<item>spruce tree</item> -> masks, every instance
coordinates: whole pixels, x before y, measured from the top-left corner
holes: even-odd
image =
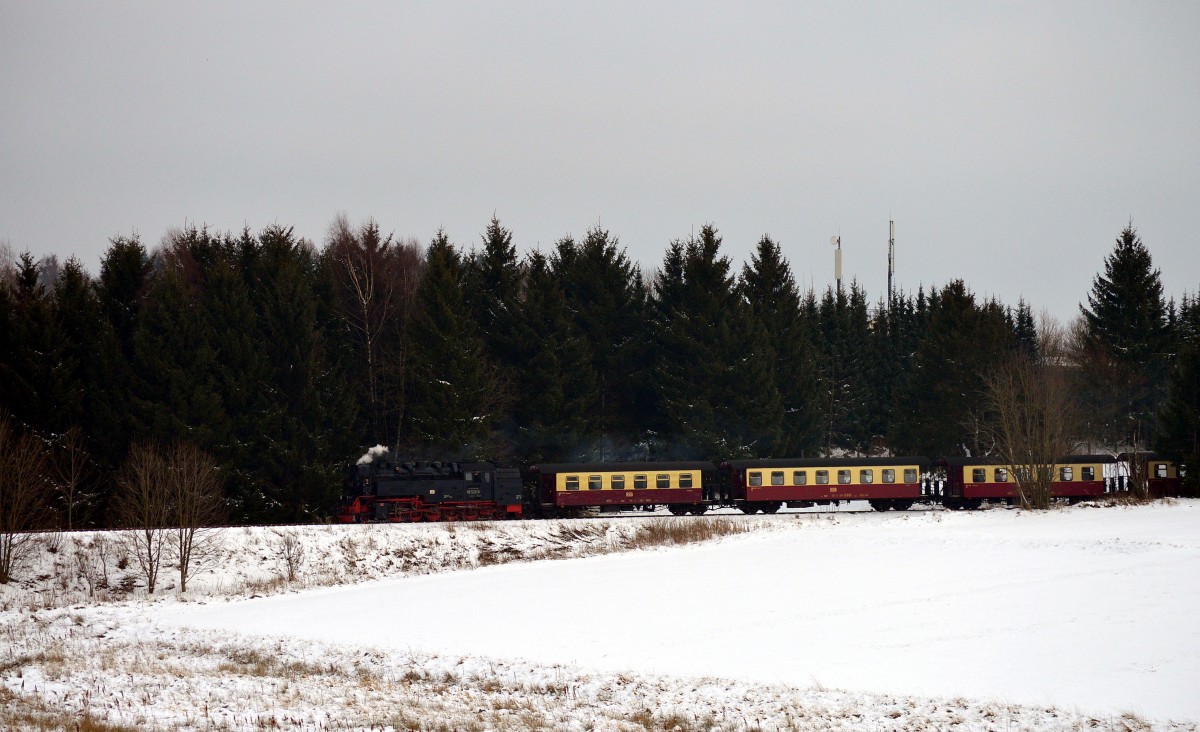
[[[984,374],[1017,350],[1016,338],[1005,320],[1004,308],[993,302],[979,304],[961,280],[955,280],[930,297],[929,326],[918,347],[912,370],[898,388],[890,442],[900,454],[952,455],[981,454],[987,449],[986,435],[972,421],[980,416],[984,387]]]
[[[221,246],[205,268],[197,305],[196,317],[201,320],[203,348],[213,355],[212,387],[226,421],[221,432],[212,434],[213,442],[201,445],[218,462],[225,474],[224,486],[229,496],[244,497],[263,493],[259,457],[265,448],[260,420],[267,411],[267,365],[254,309],[236,250],[230,246]]]
[[[874,394],[874,369],[869,315],[865,290],[854,281],[848,291],[828,288],[820,303],[817,313],[818,328],[816,341],[820,350],[818,380],[820,446],[827,455],[836,450],[864,453],[869,450],[873,435],[871,416]]]
[[[1034,360],[1038,359],[1038,332],[1030,306],[1022,297],[1018,303],[1015,315],[1015,334],[1020,348]]]
[[[523,366],[515,375],[515,391],[518,396],[513,405],[517,426],[516,449],[523,462],[546,462],[581,459],[586,456],[586,445],[596,438],[595,414],[588,407],[588,400],[595,391],[595,375],[584,341],[576,331],[560,284],[551,271],[547,257],[535,251],[527,260],[524,294],[515,329],[518,357]]]
[[[1155,449],[1180,463],[1186,474],[1185,487],[1188,495],[1200,496],[1200,342],[1190,341],[1183,346],[1171,372],[1168,384],[1168,394],[1158,413],[1158,434]]]
[[[124,375],[123,360],[115,333],[102,311],[100,300],[93,283],[77,259],[71,257],[61,270],[54,292],[54,317],[62,333],[67,362],[73,371],[69,380],[78,391],[78,411],[64,416],[63,422],[79,428],[89,445],[88,452],[99,467],[101,478],[112,474],[123,460],[128,439],[125,416],[128,406],[115,401],[110,394],[114,391],[123,392],[125,387],[120,382]]]
[[[486,354],[485,346],[463,297],[462,266],[459,255],[443,231],[439,230],[429,247],[419,293],[422,310],[413,326],[413,366],[409,414],[411,432],[407,443],[445,451],[454,456],[475,457],[493,454],[503,449],[492,442],[497,412],[506,399]]]
[[[681,456],[707,458],[771,455],[778,447],[783,411],[774,378],[773,359],[765,329],[735,291],[730,259],[720,255],[721,239],[712,225],[705,225],[697,236],[688,241],[682,257],[682,288],[672,281],[679,249],[673,244],[664,262],[663,299],[655,299],[656,325],[660,347],[656,374],[663,408],[677,432]]]
[[[1154,411],[1165,394],[1167,353],[1170,349],[1166,310],[1159,270],[1153,268],[1151,255],[1130,224],[1120,234],[1111,253],[1104,261],[1104,273],[1095,277],[1088,298],[1088,307],[1080,306],[1085,322],[1083,351],[1079,358],[1088,376],[1084,382],[1092,386],[1088,399],[1106,415],[1102,429],[1109,442],[1141,447],[1153,432]]]
[[[116,335],[125,361],[130,363],[133,358],[133,339],[137,324],[142,296],[147,285],[151,265],[146,251],[137,236],[113,238],[102,260],[98,288],[102,308]]]
[[[324,322],[320,315],[322,305],[318,290],[322,262],[308,243],[296,238],[292,229],[274,225],[260,232],[255,243],[246,243],[241,257],[254,303],[257,341],[265,359],[264,402],[257,422],[259,435],[256,471],[260,492],[234,497],[243,520],[298,521],[327,516],[337,498],[347,458],[370,436],[356,430],[355,402],[338,354],[351,350],[328,342],[325,326],[341,320],[331,315]]]
[[[5,363],[3,384],[0,384],[0,406],[8,410],[17,421],[45,435],[59,434],[69,428],[72,416],[79,415],[82,390],[74,378],[76,371],[67,352],[63,333],[55,314],[52,295],[42,283],[38,266],[29,252],[24,252],[17,258],[15,283],[9,294],[8,336],[12,348],[3,359]]]
[[[464,274],[465,296],[480,332],[483,336],[490,358],[503,369],[508,370],[519,366],[513,332],[519,313],[519,299],[521,287],[521,272],[515,247],[512,242],[512,232],[505,228],[494,215],[482,237],[483,248],[466,265]]]
[[[649,386],[650,353],[647,346],[650,335],[647,329],[645,286],[639,273],[617,241],[604,229],[594,226],[580,244],[568,237],[558,241],[550,267],[561,284],[577,331],[587,348],[588,356],[596,373],[596,387],[584,400],[594,418],[600,438],[590,455],[592,459],[612,459],[622,456],[644,455],[646,450],[634,447],[648,437],[642,431],[650,420],[654,404],[646,398]]]
[[[196,292],[185,281],[185,266],[163,253],[164,263],[147,292],[134,336],[132,413],[135,421],[134,439],[165,443],[180,440],[206,447],[226,438],[229,430],[228,417],[224,412],[217,385],[217,356],[206,336],[203,318],[198,312]]]
[[[743,266],[739,289],[740,295],[749,307],[751,314],[765,334],[770,348],[776,388],[780,396],[783,412],[779,438],[772,452],[777,457],[809,455],[816,447],[819,439],[817,402],[816,355],[811,334],[805,330],[799,294],[787,260],[783,257],[779,245],[765,234],[760,240],[749,262]]]

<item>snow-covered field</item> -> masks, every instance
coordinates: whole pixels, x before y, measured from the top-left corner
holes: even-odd
[[[1200,709],[1200,500],[1132,507],[1076,507],[1040,513],[1018,511],[794,514],[720,519],[754,529],[707,543],[626,551],[644,518],[447,526],[312,527],[293,530],[306,548],[297,583],[280,583],[279,529],[228,529],[212,572],[194,581],[186,598],[64,602],[35,601],[34,591],[68,600],[80,587],[49,578],[4,593],[0,642],[0,701],[50,720],[57,709],[129,726],[237,729],[276,725],[295,728],[566,729],[1090,729],[1195,728]],[[498,564],[497,554],[562,558],[566,560]],[[59,572],[72,565],[59,548]]]

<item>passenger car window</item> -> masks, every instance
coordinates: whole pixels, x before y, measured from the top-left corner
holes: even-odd
[[[748,484],[751,486],[762,486],[762,476],[761,472],[748,472]]]
[[[1008,478],[1007,473],[1007,469],[1003,468],[996,468],[994,471],[994,482],[1000,483],[1007,482]]]
[[[1155,466],[1155,478],[1168,478],[1168,465],[1165,463],[1157,463]]]
[[[860,470],[859,482],[863,484],[869,484],[873,483],[873,470],[869,469]]]
[[[624,490],[625,486],[625,477],[622,475],[612,475],[610,481],[610,485],[613,490]]]
[[[692,482],[693,478],[692,473],[681,473],[679,476],[679,488],[692,488],[693,484]]]
[[[602,476],[598,475],[590,475],[588,478],[588,490],[600,490],[602,487]]]
[[[981,483],[986,481],[986,469],[982,468],[976,468],[972,470],[972,482]]]
[[[838,470],[838,484],[849,484],[851,481],[851,471],[848,469]]]
[[[784,485],[784,471],[771,471],[771,485],[776,486],[780,486]]]
[[[917,482],[917,470],[914,468],[906,468],[904,471],[904,482],[909,484]]]
[[[895,469],[882,469],[882,482],[890,484],[895,482]]]
[[[816,483],[824,485],[829,483],[829,474],[828,470],[816,470]]]
[[[807,482],[807,475],[806,471],[793,471],[792,481],[793,485],[805,485]]]
[[[1090,466],[1085,466],[1081,468],[1081,480],[1088,481],[1094,480],[1094,467]]]
[[[670,474],[656,474],[656,488],[670,488]]]
[[[1060,470],[1060,479],[1063,481],[1073,481],[1073,467],[1061,467]]]
[[[567,476],[565,483],[566,490],[572,491],[579,490],[580,485],[578,476]]]
[[[646,489],[648,485],[648,479],[646,474],[636,474],[634,477],[634,489]]]

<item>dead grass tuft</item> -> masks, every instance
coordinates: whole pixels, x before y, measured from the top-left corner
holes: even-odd
[[[671,518],[658,518],[639,524],[637,531],[630,541],[630,546],[634,548],[646,548],[656,546],[681,545],[709,541],[726,536],[746,533],[753,529],[746,522],[725,518],[716,518],[704,520]]]

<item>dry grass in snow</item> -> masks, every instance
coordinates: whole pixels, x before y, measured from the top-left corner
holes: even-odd
[[[1054,709],[952,699],[928,699],[763,685],[749,686],[721,679],[681,679],[625,674],[586,673],[567,667],[343,647],[285,639],[251,639],[228,634],[160,630],[130,619],[124,611],[98,611],[85,623],[67,609],[26,614],[24,628],[5,631],[6,656],[0,667],[0,725],[6,729],[157,730],[332,729],[397,730],[622,730],[943,730],[1105,730],[1196,729],[1187,723],[1154,726],[1133,714],[1096,717]]]
[[[188,597],[242,597],[313,588],[346,585],[377,579],[433,573],[515,562],[582,557],[712,540],[724,536],[777,527],[776,522],[746,517],[713,517],[697,520],[661,517],[644,518],[391,525],[384,524],[229,528],[214,530],[197,574],[189,579]],[[0,588],[0,610],[21,606],[47,608],[146,598],[145,585],[122,531],[48,534],[37,537],[31,561],[19,569],[16,582]],[[177,568],[165,561],[154,597],[178,595]]]

